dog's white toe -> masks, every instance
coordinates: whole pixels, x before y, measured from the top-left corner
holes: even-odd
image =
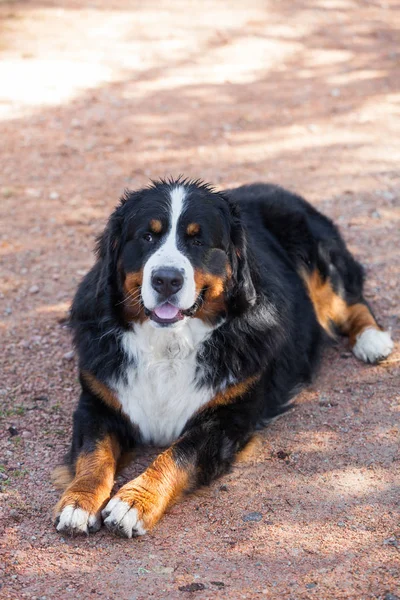
[[[133,536],[145,535],[146,530],[136,508],[132,507],[126,502],[114,497],[109,502],[102,512],[104,523],[108,529],[117,535],[130,538]]]
[[[368,363],[375,363],[387,357],[393,349],[394,345],[390,335],[388,332],[378,330],[372,327],[366,329],[356,337],[356,342],[352,350],[354,354],[358,359]]]
[[[100,516],[86,511],[71,505],[66,505],[56,520],[56,530],[61,533],[66,533],[70,535],[83,534],[88,534],[99,530],[101,525],[101,521]]]

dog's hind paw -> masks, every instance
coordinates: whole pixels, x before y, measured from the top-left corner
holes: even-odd
[[[355,356],[360,360],[367,363],[376,363],[384,359],[392,352],[394,345],[390,335],[388,332],[369,327],[357,336],[355,345],[353,346],[352,350]]]

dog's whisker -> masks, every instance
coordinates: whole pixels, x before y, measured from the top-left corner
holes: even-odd
[[[123,304],[130,302],[131,300],[135,300],[139,299],[140,296],[141,298],[141,290],[139,287],[139,289],[126,296],[124,299],[117,303],[117,306]]]

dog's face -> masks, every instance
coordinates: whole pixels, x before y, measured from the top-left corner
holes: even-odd
[[[125,319],[132,321],[149,319],[155,327],[178,327],[187,319],[196,317],[213,324],[225,317],[230,307],[252,302],[255,296],[247,263],[244,234],[235,210],[224,196],[211,190],[208,186],[178,180],[174,182],[161,182],[139,192],[129,193],[111,218],[107,229],[100,243],[100,258],[106,263],[107,279],[113,282],[123,296],[122,304]]]

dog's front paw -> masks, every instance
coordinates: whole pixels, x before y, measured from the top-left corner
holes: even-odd
[[[134,501],[129,503],[116,496],[110,500],[102,512],[104,523],[108,529],[117,535],[130,538],[145,534],[146,530],[139,507],[135,505]]]
[[[56,517],[55,525],[58,532],[73,536],[92,533],[98,531],[101,526],[101,521],[100,514],[91,513],[75,505],[66,505]]]

